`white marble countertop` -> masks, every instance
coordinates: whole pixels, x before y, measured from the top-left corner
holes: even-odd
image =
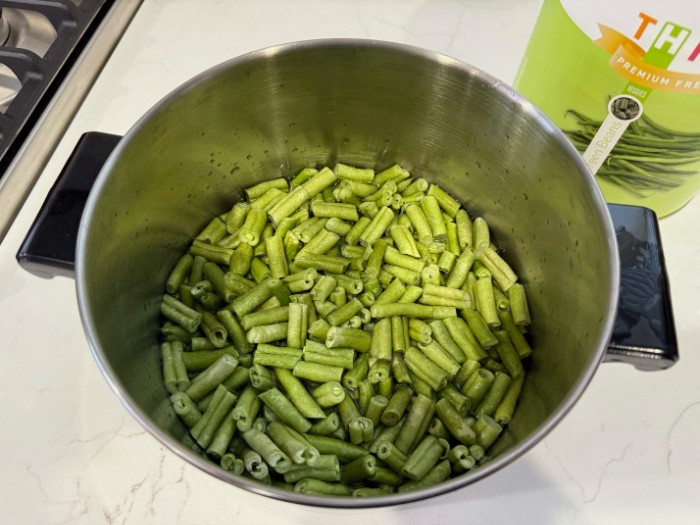
[[[131,418],[103,379],[88,350],[79,319],[73,281],[64,277],[46,281],[24,272],[13,258],[44,198],[81,133],[93,130],[123,134],[150,106],[186,79],[224,60],[261,47],[308,38],[351,36],[400,41],[446,53],[485,70],[507,82],[512,81],[542,0],[358,0],[240,1],[146,0],[75,119],[0,248],[0,340],[3,353],[0,384],[3,430],[0,435],[0,504],[3,523],[312,523],[357,524],[558,523],[700,523],[700,381],[700,353],[694,351],[700,336],[700,234],[700,198],[660,224],[671,283],[681,355],[680,363],[666,372],[644,373],[624,364],[602,365],[584,396],[567,417],[545,440],[508,468],[458,492],[403,507],[353,511],[308,508],[258,497],[206,475],[162,447]]]

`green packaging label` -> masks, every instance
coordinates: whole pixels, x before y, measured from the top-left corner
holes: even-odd
[[[609,202],[643,205],[654,209],[660,217],[671,213],[685,204],[700,187],[700,13],[695,0],[680,0],[662,3],[650,0],[545,0],[515,82],[515,87],[544,111],[563,129],[580,152]]]

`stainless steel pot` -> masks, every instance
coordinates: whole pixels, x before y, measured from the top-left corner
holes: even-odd
[[[561,420],[585,389],[605,352],[615,314],[619,279],[615,234],[602,196],[576,151],[549,119],[509,87],[478,70],[438,54],[392,43],[351,40],[302,42],[263,50],[227,62],[196,77],[161,101],[129,131],[103,169],[90,196],[81,223],[77,249],[76,274],[80,310],[92,351],[109,384],[140,423],[166,446],[191,463],[222,480],[263,495],[309,505],[349,507],[396,504],[433,496],[468,485],[506,466],[538,442]],[[322,498],[278,490],[227,473],[181,444],[184,428],[166,407],[157,344],[160,300],[165,276],[193,237],[214,214],[226,212],[247,186],[271,177],[288,176],[305,166],[332,165],[337,161],[380,168],[398,162],[414,173],[438,182],[461,201],[472,214],[486,217],[498,242],[528,289],[533,319],[531,367],[515,417],[494,448],[495,459],[476,470],[424,490],[371,499]]]

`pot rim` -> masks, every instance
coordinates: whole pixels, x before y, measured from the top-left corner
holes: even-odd
[[[589,384],[603,358],[614,323],[619,291],[619,260],[613,224],[601,191],[579,153],[556,125],[527,99],[507,84],[477,68],[459,60],[437,52],[401,43],[372,39],[344,38],[328,38],[293,42],[260,49],[233,58],[204,71],[177,87],[155,104],[129,129],[103,166],[89,196],[80,222],[76,251],[76,288],[80,315],[92,354],[102,374],[125,408],[143,427],[163,445],[191,464],[219,479],[256,494],[298,504],[336,508],[365,508],[398,505],[430,498],[460,489],[490,475],[513,462],[545,438],[572,408]],[[400,53],[411,54],[462,70],[471,77],[491,87],[537,121],[549,133],[551,138],[570,156],[581,172],[606,232],[611,284],[607,300],[608,308],[601,327],[601,335],[595,343],[597,347],[592,359],[574,387],[564,398],[558,407],[536,431],[503,454],[474,470],[427,488],[409,492],[366,498],[310,496],[272,487],[253,480],[230,474],[205,458],[197,455],[159,427],[131,398],[120,382],[98,342],[97,331],[88,307],[85,277],[85,244],[96,204],[114,166],[130,142],[163,109],[197,86],[222,72],[249,62],[291,52],[296,52],[321,47],[379,48]]]

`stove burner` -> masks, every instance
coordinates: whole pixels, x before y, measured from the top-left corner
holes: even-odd
[[[5,45],[9,37],[10,33],[10,27],[3,15],[2,7],[0,7],[0,45]]]

